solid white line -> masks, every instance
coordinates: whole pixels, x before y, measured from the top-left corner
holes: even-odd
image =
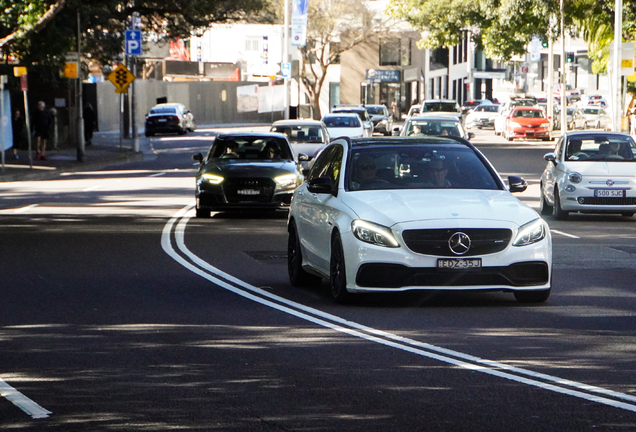
[[[15,213],[21,213],[26,211],[30,209],[38,206],[38,204],[34,204],[21,208],[15,210]]]
[[[186,268],[219,286],[254,301],[328,328],[368,340],[471,370],[489,374],[521,383],[623,409],[636,412],[636,405],[629,404],[581,392],[587,391],[635,402],[636,397],[606,389],[531,371],[484,359],[413,340],[361,325],[321,311],[288,300],[248,284],[217,269],[190,252],[185,245],[184,240],[185,227],[189,218],[187,214],[195,204],[191,204],[177,213],[165,226],[162,235],[162,246],[165,252]],[[193,265],[176,253],[171,244],[171,236],[172,228],[177,220],[179,221],[174,233],[179,250],[189,257],[193,262],[211,272],[262,296],[256,296],[211,275]],[[580,389],[581,391],[573,390],[507,373],[512,372],[529,376]],[[334,322],[329,322],[262,298],[267,297],[279,302]],[[434,351],[463,359],[460,360],[429,352]],[[338,323],[351,328],[344,327],[333,323]],[[469,360],[478,364],[468,363]]]
[[[83,192],[91,191],[102,187],[101,185],[97,185],[97,186],[90,187],[85,189],[83,189]]]
[[[162,173],[158,173],[147,176],[149,177],[155,177],[162,176],[166,174],[165,172],[160,172]]]
[[[0,380],[0,395],[4,397],[22,410],[34,419],[47,418],[52,412],[45,409],[21,393],[1,379]]]
[[[570,234],[557,230],[552,229],[550,230],[552,233],[556,233],[561,235],[564,236],[571,238],[579,239],[581,237],[574,235]]]

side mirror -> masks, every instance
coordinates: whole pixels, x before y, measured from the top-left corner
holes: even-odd
[[[475,137],[475,133],[473,132],[468,132],[468,140],[470,140]]]
[[[298,156],[298,162],[307,162],[311,159],[310,158],[308,155],[301,153],[299,153]]]
[[[308,188],[307,188],[310,193],[327,194],[332,194],[332,179],[328,177],[320,177],[310,180],[308,184]]]
[[[548,162],[552,162],[556,164],[556,154],[552,152],[551,152],[544,155],[544,160],[546,160]]]
[[[516,193],[523,192],[526,190],[528,186],[526,181],[522,178],[517,176],[509,176],[508,178],[509,190],[511,193]]]
[[[202,163],[203,159],[203,155],[200,153],[198,153],[192,156],[192,160],[196,161],[197,162]]]

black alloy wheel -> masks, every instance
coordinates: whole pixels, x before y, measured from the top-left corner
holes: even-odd
[[[288,273],[291,284],[297,287],[315,287],[320,286],[322,279],[305,271],[302,267],[302,253],[300,247],[300,243],[295,223],[291,221],[288,231],[288,242],[287,255]]]
[[[330,286],[332,297],[337,303],[345,303],[351,300],[351,295],[346,288],[346,271],[344,253],[340,236],[338,232],[335,232],[332,237],[331,244],[330,275]]]

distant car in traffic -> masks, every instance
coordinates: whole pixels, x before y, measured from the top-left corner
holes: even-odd
[[[296,119],[292,120],[279,120],[274,122],[270,128],[270,132],[282,133],[286,135],[293,149],[296,154],[306,154],[311,159],[330,142],[330,136],[326,126],[321,120],[303,119]]]
[[[154,106],[145,117],[145,136],[149,137],[159,133],[177,133],[182,135],[190,131],[194,131],[196,127],[196,123],[192,112],[182,104],[178,103],[162,103]]]
[[[461,112],[464,114],[468,114],[473,111],[472,110],[478,106],[483,105],[492,105],[491,101],[487,99],[476,99],[474,100],[468,100],[463,103],[460,108]]]
[[[479,129],[484,128],[494,128],[494,123],[495,119],[498,114],[499,106],[491,103],[490,103],[477,106],[468,113],[466,117],[466,128],[470,128],[475,127]]]
[[[539,107],[531,107],[523,106],[521,107],[515,107],[511,112],[508,118],[504,137],[510,141],[517,138],[550,140],[550,128],[549,119],[547,118],[543,109]]]
[[[617,213],[627,217],[633,216],[636,211],[636,144],[630,135],[621,133],[598,131],[569,132],[556,143],[554,151],[546,154],[543,158],[548,162],[540,181],[540,203],[541,213],[545,215],[551,214],[557,219],[562,220],[567,218],[570,212],[596,213]]]
[[[468,140],[474,137],[474,133],[467,132],[457,117],[450,115],[449,116],[417,115],[407,119],[400,131],[399,136],[406,137],[441,136],[456,136]]]
[[[457,101],[448,99],[432,99],[430,100],[425,100],[421,103],[420,110],[420,115],[426,115],[449,114],[455,116],[465,125],[465,116],[462,112],[460,106]]]
[[[329,133],[330,137],[334,138],[344,136],[355,138],[368,136],[362,122],[357,114],[344,112],[342,113],[333,113],[325,115],[321,120],[326,126]]]
[[[606,110],[599,106],[592,105],[588,105],[582,109],[583,114],[585,118],[584,129],[591,128],[602,129],[606,127],[610,124],[612,120]]]
[[[303,154],[295,155],[285,135],[276,133],[226,133],[217,136],[205,156],[200,153],[194,155],[192,159],[200,163],[196,176],[196,189],[195,193],[197,217],[209,217],[212,211],[243,210],[265,210],[287,209],[293,192],[298,185],[302,183],[301,162],[308,160],[307,156]]]
[[[536,211],[516,198],[510,192],[523,192],[528,186],[520,177],[508,176],[508,188],[484,156],[466,140],[448,137],[396,138],[375,137],[359,139],[337,138],[319,154],[302,185],[294,192],[288,220],[288,274],[292,286],[320,286],[322,278],[328,281],[332,298],[337,302],[351,301],[359,293],[393,293],[412,290],[463,290],[512,292],[519,302],[544,302],[551,293],[552,244],[549,227]]]
[[[374,126],[368,111],[364,106],[360,105],[338,105],[332,109],[331,113],[353,113],[357,115],[360,119],[362,123],[364,130],[364,136],[370,137],[373,134]]]
[[[374,128],[374,132],[382,134],[386,136],[391,134],[393,127],[393,119],[392,115],[389,111],[385,105],[378,104],[380,105],[365,105],[365,106],[371,118]]]

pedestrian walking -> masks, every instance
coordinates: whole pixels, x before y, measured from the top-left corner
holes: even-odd
[[[92,145],[93,132],[96,126],[96,118],[95,113],[91,104],[87,103],[83,110],[84,132],[85,141],[85,145],[88,146]]]
[[[12,119],[13,145],[13,153],[15,159],[19,159],[18,150],[22,149],[26,138],[25,131],[25,121],[21,114],[20,110],[15,110]]]
[[[44,108],[46,108],[45,102],[39,100],[38,107],[33,116],[33,122],[34,134],[36,138],[36,159],[46,160],[45,154],[46,150],[47,141],[49,138],[50,129],[52,122],[52,118],[50,112]]]

